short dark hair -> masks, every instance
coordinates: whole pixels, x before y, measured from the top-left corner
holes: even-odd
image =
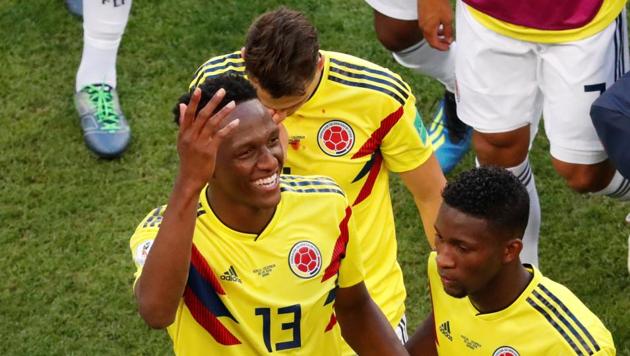
[[[268,12],[260,16],[253,22],[248,31],[245,48],[245,64],[246,72],[257,80],[262,88],[276,98],[288,95],[304,95],[305,84],[313,78],[316,71],[319,54],[319,48],[318,35],[316,29],[302,13],[283,7],[281,7],[274,11]]]
[[[462,173],[453,181],[446,186],[442,194],[445,204],[466,214],[486,220],[492,228],[496,228],[504,231],[517,233],[521,239],[527,225],[529,213],[529,197],[525,188],[518,178],[505,169],[497,167],[480,167]]]
[[[257,98],[256,90],[249,81],[242,76],[230,73],[224,74],[214,77],[207,78],[199,87],[201,91],[201,97],[197,109],[197,113],[204,107],[218,90],[222,88],[226,91],[225,96],[214,111],[215,113],[232,100],[237,104]],[[173,109],[174,119],[175,123],[179,124],[179,107],[180,103],[189,104],[194,88],[190,92],[180,97],[176,105]]]

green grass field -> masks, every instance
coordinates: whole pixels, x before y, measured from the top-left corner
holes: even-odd
[[[186,89],[194,69],[211,56],[240,48],[249,23],[257,14],[283,4],[305,11],[320,30],[322,48],[361,56],[398,71],[413,85],[421,112],[428,118],[442,91],[436,82],[402,69],[376,41],[370,8],[360,0],[242,1],[161,0],[135,3],[118,58],[118,80],[122,103],[133,130],[133,143],[124,157],[116,161],[98,160],[85,149],[72,100],[75,73],[81,56],[82,23],[68,14],[61,0],[0,1],[0,99],[0,148],[0,197],[0,355],[156,355],[172,353],[166,332],[148,330],[136,312],[131,290],[133,267],[127,241],[141,218],[154,207],[166,202],[176,170],[175,129],[169,112],[174,102]],[[614,335],[619,355],[630,355],[630,279],[626,266],[628,228],[622,222],[630,207],[607,199],[574,195],[554,173],[547,152],[547,140],[540,135],[531,154],[542,205],[541,269],[546,275],[570,287],[602,319]],[[406,190],[396,178],[393,187],[400,256],[410,296],[407,303],[409,324],[411,329],[424,318],[428,305],[425,271],[428,251],[415,208]],[[458,169],[471,168],[474,159],[470,154]]]

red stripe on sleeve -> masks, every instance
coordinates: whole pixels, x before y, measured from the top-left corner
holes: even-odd
[[[220,283],[207,262],[203,257],[194,244],[193,243],[191,254],[191,262],[193,265],[208,283],[210,283],[213,288],[217,293],[221,295],[225,295],[225,292]]]
[[[188,286],[184,293],[184,300],[194,319],[219,343],[223,345],[236,345],[241,343],[217,318],[217,317],[206,309],[201,302]]]
[[[372,133],[370,137],[352,157],[352,159],[359,158],[371,154],[379,148],[384,138],[389,132],[395,124],[399,121],[402,116],[404,112],[402,105],[401,107],[387,116],[386,118],[381,121],[379,128]]]
[[[352,213],[352,209],[348,206],[345,211],[345,216],[343,220],[339,223],[340,234],[336,242],[332,255],[331,262],[326,269],[323,277],[322,278],[322,283],[338,273],[340,267],[341,261],[345,256],[348,241],[349,241],[348,223]]]
[[[325,329],[325,332],[327,332],[331,330],[337,322],[336,316],[333,312],[332,314],[328,324]]]
[[[375,184],[376,179],[378,176],[383,160],[382,156],[379,151],[375,156],[367,178],[359,193],[354,201],[353,206],[357,205],[367,198],[370,194]]]

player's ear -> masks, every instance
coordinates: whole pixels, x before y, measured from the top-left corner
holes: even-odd
[[[317,66],[318,72],[320,69],[321,71],[324,66],[325,62],[323,56],[321,54],[318,57]]]
[[[240,51],[241,57],[241,58],[245,59],[246,55],[246,52],[245,47],[242,47]]]
[[[518,238],[513,238],[508,240],[504,246],[503,263],[507,264],[512,262],[518,259],[523,246],[522,240]]]

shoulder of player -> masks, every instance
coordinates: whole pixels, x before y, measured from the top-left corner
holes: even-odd
[[[287,175],[283,174],[280,178],[280,189],[283,194],[314,195],[320,195],[329,196],[335,198],[341,198],[345,201],[346,195],[342,189],[332,178],[325,176],[313,176]]]
[[[599,350],[604,346],[608,346],[611,341],[609,332],[598,317],[572,292],[566,287],[548,278],[542,277],[527,298],[526,302],[540,317],[541,323],[554,331],[554,334],[563,339],[570,349],[578,354],[585,350],[590,354]]]
[[[213,57],[204,62],[196,71],[193,76],[193,80],[191,84],[191,87],[199,85],[204,80],[221,74],[228,73],[244,74],[245,64],[240,51],[235,51],[230,53]]]
[[[328,59],[328,74],[325,79],[345,87],[354,89],[362,92],[362,95],[373,95],[369,100],[377,100],[378,97],[397,103],[397,105],[404,105],[407,100],[413,96],[410,86],[397,74],[386,68],[363,59],[350,55],[337,52],[321,51]]]

